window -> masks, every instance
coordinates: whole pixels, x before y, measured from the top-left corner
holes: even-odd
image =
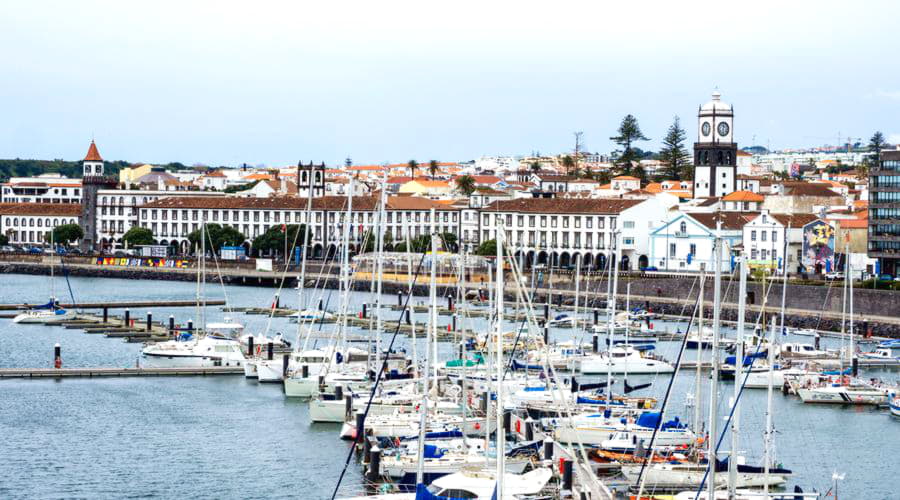
[[[756,260],[757,258],[758,251],[756,249],[752,249],[751,252],[751,260]]]
[[[551,226],[552,228],[556,228],[557,226],[557,218],[556,216],[552,216],[551,219]]]
[[[529,216],[528,221],[529,227],[531,228],[535,227],[535,221],[536,217],[534,216]]]
[[[777,242],[777,231],[774,231],[773,229],[771,236],[771,240],[773,243]]]
[[[751,230],[751,234],[750,232],[751,237],[751,241],[756,241],[757,235],[756,237],[756,232],[755,230]]]
[[[624,221],[623,224],[623,229],[632,229],[636,226],[635,225],[634,221]]]
[[[670,243],[669,248],[669,257],[673,258],[676,257],[676,244],[674,243]]]
[[[682,233],[687,233],[687,226],[686,222],[682,221],[680,224],[679,228],[679,232]]]
[[[562,227],[564,228],[568,228],[569,226],[569,216],[563,216],[562,219]]]
[[[760,235],[762,243],[767,241],[767,232],[765,231],[760,231]]]
[[[540,227],[546,227],[547,225],[547,217],[545,216],[541,216],[540,219]]]
[[[697,255],[697,253],[696,244],[691,243],[689,247],[689,253],[692,255]]]
[[[585,223],[586,221],[586,228],[591,229],[592,227],[592,225],[593,217],[587,217]]]

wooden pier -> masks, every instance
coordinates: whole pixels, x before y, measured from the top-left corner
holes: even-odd
[[[171,300],[169,301],[138,301],[104,302],[64,303],[59,304],[60,307],[68,309],[121,309],[140,308],[163,307],[194,307],[197,305],[196,300]],[[42,304],[0,304],[0,310],[24,310]],[[219,299],[211,300],[203,301],[208,306],[218,306],[227,304],[224,300]]]
[[[70,378],[121,377],[144,376],[198,376],[231,375],[244,374],[243,368],[238,366],[224,366],[220,367],[190,368],[61,368],[0,368],[0,379],[7,378]]]

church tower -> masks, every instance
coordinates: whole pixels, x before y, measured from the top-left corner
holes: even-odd
[[[712,95],[712,100],[701,106],[698,115],[698,139],[694,146],[694,184],[693,188],[694,198],[722,197],[736,190],[736,163],[737,147],[733,134],[733,110],[730,105],[721,101],[721,94],[716,90]]]
[[[98,190],[103,189],[115,188],[117,184],[116,179],[104,177],[104,162],[93,140],[83,161],[82,194],[82,208],[79,222],[84,232],[84,236],[80,242],[81,250],[87,253],[93,252],[96,248],[97,236],[97,224]]]

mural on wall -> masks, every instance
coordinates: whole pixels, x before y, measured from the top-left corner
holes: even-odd
[[[805,225],[803,229],[803,244],[802,248],[803,256],[802,264],[808,272],[831,272],[834,268],[835,242],[835,235],[834,228],[824,221],[818,220]]]

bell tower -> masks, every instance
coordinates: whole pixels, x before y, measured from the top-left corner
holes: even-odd
[[[733,108],[721,100],[721,94],[716,90],[712,95],[712,100],[701,106],[698,113],[698,138],[694,145],[694,164],[695,168],[693,192],[695,198],[722,197],[736,190],[736,161],[737,147],[733,134]]]
[[[83,161],[82,194],[82,207],[79,222],[84,232],[84,236],[80,242],[80,249],[87,254],[95,251],[97,240],[97,220],[98,190],[114,188],[117,184],[116,179],[104,177],[104,163],[93,140]]]
[[[83,161],[83,177],[100,176],[104,176],[104,165],[102,157],[101,157],[94,141],[92,140],[87,153]]]

